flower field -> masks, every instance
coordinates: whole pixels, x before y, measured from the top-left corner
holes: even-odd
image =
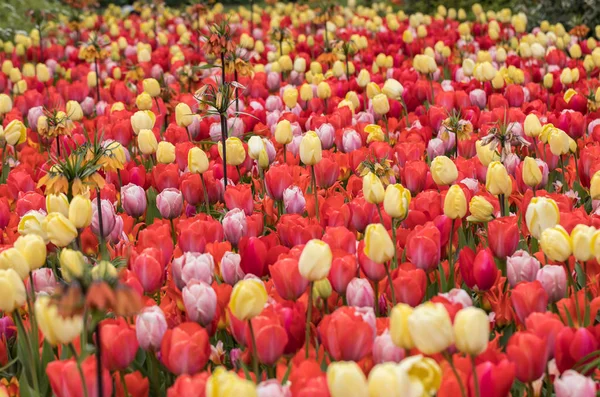
[[[0,397],[140,397],[144,396],[191,397],[496,397],[517,396],[596,397],[600,389],[600,85],[600,26],[531,23],[525,13],[486,10],[477,3],[468,9],[439,6],[436,12],[410,14],[386,4],[341,5],[329,0],[318,3],[249,4],[237,7],[197,4],[173,9],[159,3],[97,9],[86,2],[72,2],[69,15],[37,9],[28,14],[33,29],[0,40]]]

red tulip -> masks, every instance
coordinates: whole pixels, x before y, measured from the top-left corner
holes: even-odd
[[[407,161],[403,170],[402,179],[406,187],[413,194],[418,194],[423,190],[425,186],[426,178],[429,168],[425,162],[421,160],[410,160],[412,161]]]
[[[380,281],[386,277],[386,269],[384,264],[373,262],[365,253],[365,243],[364,239],[359,242],[357,255],[359,264],[361,269],[370,280],[375,281]]]
[[[61,361],[57,360],[49,363],[46,368],[46,373],[48,377],[52,391],[56,397],[62,397],[83,396],[84,394],[82,379],[75,359]],[[96,357],[91,355],[81,362],[81,368],[88,393],[88,397],[99,397],[97,391],[97,374]],[[112,380],[109,371],[103,368],[102,375],[104,388],[102,397],[110,397],[112,394]]]
[[[239,250],[241,257],[241,261],[240,265],[245,274],[253,274],[259,277],[263,277],[267,272],[266,260],[267,254],[267,247],[261,238],[251,237],[248,239],[243,237],[239,245]]]
[[[102,357],[104,365],[111,371],[119,370],[123,370],[127,368],[135,358],[139,346],[137,340],[135,328],[133,328],[122,318],[110,319],[105,320],[100,323],[102,350]]]
[[[196,323],[186,322],[166,331],[161,344],[161,355],[163,364],[172,372],[177,375],[186,374],[194,374],[200,372],[205,366],[208,361],[211,352],[209,338],[208,334],[205,329]]]
[[[156,292],[162,285],[165,274],[165,267],[160,262],[160,250],[156,248],[145,248],[139,255],[132,257],[134,258],[131,264],[131,270],[135,273],[143,287],[145,292],[150,293]]]
[[[275,303],[272,306],[277,313],[283,325],[287,335],[287,343],[284,350],[284,354],[294,354],[303,347],[305,340],[305,327],[306,309],[304,304],[300,302],[283,301]]]
[[[179,170],[176,164],[157,164],[152,170],[152,183],[155,188],[160,192],[165,189],[170,188],[179,188]]]
[[[547,349],[548,357],[550,359],[554,357],[555,347],[555,343],[557,336],[565,327],[556,314],[549,312],[543,313],[533,313],[528,316],[525,322],[526,329],[547,341],[546,345]]]
[[[296,214],[286,214],[281,217],[277,225],[277,231],[283,245],[284,245],[290,248],[299,245],[306,244],[310,239],[319,238],[323,235],[323,229],[314,218],[310,219]]]
[[[204,201],[204,196],[201,178],[199,174],[191,174],[191,173],[183,176],[180,183],[181,191],[186,202],[192,206],[196,206]]]
[[[330,315],[326,315],[322,320],[318,328],[321,339],[325,348],[334,360],[354,361],[358,361],[370,353],[372,349],[375,336],[375,319],[373,309],[361,308],[361,309],[345,306],[338,309]]]
[[[225,203],[228,209],[238,208],[244,211],[248,215],[252,215],[254,208],[252,193],[250,185],[246,184],[237,184],[239,185],[229,186],[228,187],[224,195]]]
[[[473,266],[473,276],[475,281],[475,285],[481,290],[488,290],[493,286],[498,276],[498,271],[493,257],[489,248],[478,252],[474,259]]]
[[[566,327],[558,333],[555,346],[555,359],[558,370],[562,373],[567,370],[572,368],[586,356],[598,349],[598,342],[590,331],[585,328],[572,328]],[[587,360],[586,363],[590,362],[592,360]],[[594,370],[592,368],[590,372]]]
[[[476,365],[476,374],[478,378],[478,382],[480,393],[480,397],[506,397],[509,393],[513,384],[515,376],[515,365],[505,359],[495,364],[489,361]],[[476,396],[473,374],[470,378],[468,386],[470,396]]]
[[[414,307],[418,306],[422,302],[426,292],[426,273],[421,269],[405,270],[400,268],[393,271],[391,275],[393,281],[395,296],[398,303],[404,303]],[[392,299],[391,289],[388,285],[385,289],[387,298],[391,303]]]
[[[254,317],[251,321],[255,336],[256,348],[259,361],[266,365],[274,365],[284,352],[288,339],[286,331],[276,313],[272,307],[266,307],[258,316]],[[248,332],[246,338],[249,342],[251,339],[250,330],[248,327]],[[249,347],[252,349],[252,343]]]
[[[207,243],[212,243],[218,241],[222,241],[224,238],[224,231],[221,223],[211,217],[209,217],[204,214],[199,214],[193,218],[189,218],[184,222],[179,222],[178,229],[180,230],[179,237],[179,246],[182,251],[187,252],[204,252]]]
[[[298,259],[290,257],[285,257],[278,260],[272,265],[269,266],[269,269],[273,283],[277,292],[283,299],[290,300],[296,300],[305,292],[309,282],[301,276],[298,269]]]
[[[440,260],[440,252],[441,248],[440,233],[433,223],[429,222],[423,226],[417,226],[407,238],[406,247],[406,256],[414,265],[426,272],[436,268]]]
[[[495,257],[502,259],[506,259],[507,256],[511,256],[516,250],[519,242],[519,233],[516,216],[512,216],[510,217],[504,217],[496,219],[488,223],[488,238],[489,246]]]
[[[509,360],[515,364],[517,379],[524,383],[531,382],[540,378],[544,373],[547,362],[547,341],[531,332],[521,331],[512,335],[507,346],[506,350]]]
[[[511,299],[513,307],[518,318],[521,323],[524,323],[526,318],[532,313],[537,312],[545,312],[548,304],[548,296],[541,283],[537,280],[533,282],[523,282],[519,284],[512,290]]]
[[[335,250],[330,271],[328,275],[328,279],[331,283],[332,287],[338,294],[342,295],[344,294],[349,283],[357,275],[358,265],[356,256],[351,254],[344,254],[344,251],[339,250]],[[363,260],[367,256],[363,254]]]
[[[182,375],[178,377],[173,385],[167,391],[167,397],[205,397],[206,382],[210,376],[210,372],[202,372],[196,375]]]
[[[292,185],[293,181],[290,167],[286,165],[272,165],[265,174],[264,178],[267,191],[270,197],[278,201],[283,200],[283,192]]]
[[[126,394],[119,376],[115,371],[114,378],[115,379],[116,395],[118,397],[147,397],[149,394],[149,379],[144,377],[139,371],[135,371],[135,372],[124,375],[125,382],[127,387],[127,396]]]
[[[332,250],[336,249],[340,249],[348,253],[352,254],[356,253],[356,235],[345,227],[328,227],[323,235],[322,240],[328,244]]]

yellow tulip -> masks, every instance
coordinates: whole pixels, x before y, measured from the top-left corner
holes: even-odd
[[[24,257],[30,270],[34,270],[43,266],[46,261],[47,253],[46,244],[43,238],[34,234],[24,236],[20,236],[14,243],[14,248],[18,250]]]
[[[206,385],[206,397],[258,397],[255,384],[248,380],[240,378],[235,372],[229,372],[223,367],[218,367],[207,380]]]
[[[92,204],[89,198],[81,195],[76,195],[72,200],[70,204],[69,209],[68,215],[69,219],[77,229],[82,229],[90,225],[92,220]]]
[[[498,161],[494,161],[488,165],[486,177],[486,188],[491,194],[496,195],[504,194],[505,196],[509,196],[512,191],[512,181],[510,178],[506,169],[502,163]]]
[[[46,211],[49,213],[58,212],[64,215],[64,216],[68,216],[69,212],[69,202],[67,196],[63,193],[58,194],[50,194],[46,196]]]
[[[452,160],[445,156],[437,156],[432,161],[430,169],[433,179],[436,184],[442,186],[451,184],[456,180],[458,176],[458,171],[456,166]]]
[[[13,269],[18,274],[21,279],[25,279],[28,275],[29,271],[31,270],[27,261],[24,255],[16,248],[12,247],[0,252],[0,269],[6,270],[9,269]]]
[[[167,141],[160,141],[157,146],[156,157],[158,162],[164,164],[170,164],[174,162],[176,157],[175,152],[175,146],[171,143]]]
[[[557,205],[555,201],[549,198],[541,197],[533,197],[528,205],[525,216],[527,227],[532,236],[538,239],[541,237],[542,233],[545,229],[554,227],[560,222],[560,213]]]
[[[143,83],[143,90],[149,94],[152,98],[158,97],[160,94],[161,90],[160,85],[156,79],[152,78],[148,78],[143,80],[142,85]]]
[[[327,369],[327,383],[331,397],[345,397],[349,396],[358,397],[369,397],[369,392],[366,378],[362,370],[356,362],[350,361],[346,362],[340,361],[331,363]]]
[[[487,222],[493,219],[494,208],[492,204],[482,196],[473,196],[470,201],[469,205],[469,209],[470,215],[466,218],[470,222]]]
[[[460,310],[456,315],[454,321],[454,325],[455,345],[458,350],[466,354],[475,356],[485,351],[489,342],[490,330],[490,322],[487,314],[482,309],[475,307],[467,307]]]
[[[321,81],[317,86],[317,96],[321,99],[327,99],[332,96],[331,95],[331,89],[330,85],[326,82],[325,81]]]
[[[535,137],[539,136],[542,130],[542,126],[538,117],[534,114],[530,114],[525,118],[524,125],[524,131],[527,136],[531,137]]]
[[[255,317],[261,313],[267,301],[268,296],[264,285],[261,280],[251,278],[249,279],[242,280],[236,283],[232,291],[229,303],[229,308],[234,316],[241,321],[246,321]]]
[[[449,314],[443,305],[439,303],[426,302],[416,308],[408,318],[408,328],[415,347],[423,353],[428,355],[440,353],[445,350],[454,343],[454,334]]]
[[[556,226],[547,228],[542,232],[540,240],[540,245],[544,253],[550,260],[563,262],[567,260],[572,253],[572,243],[571,238],[564,228],[557,224]]]
[[[83,276],[84,270],[86,264],[85,259],[83,255],[80,251],[69,249],[64,249],[60,252],[59,259],[63,278],[68,282],[75,278],[79,278]]]
[[[193,147],[188,153],[188,168],[191,173],[201,174],[207,171],[209,167],[209,161],[207,156],[205,152],[201,148],[197,147]]]
[[[600,171],[597,171],[593,176],[591,179],[590,186],[590,195],[594,201],[600,199]]]
[[[136,135],[140,133],[140,131],[145,129],[150,130],[154,127],[156,117],[152,111],[148,110],[140,110],[133,114],[130,120],[133,130]]]
[[[444,201],[444,215],[451,219],[458,219],[462,218],[466,215],[467,207],[466,197],[462,188],[458,185],[451,186],[446,195]]]
[[[394,257],[395,245],[385,227],[380,223],[374,223],[369,225],[368,225],[365,231],[365,245],[364,252],[370,260],[376,263],[383,264],[390,260]]]
[[[44,335],[44,339],[52,345],[69,344],[80,335],[83,328],[83,319],[81,315],[75,315],[71,317],[65,317],[59,313],[58,307],[51,302],[51,298],[47,296],[41,296],[36,299],[34,308],[35,312],[35,318],[38,326]]]
[[[147,92],[143,92],[137,96],[136,99],[136,105],[137,107],[140,111],[151,110],[152,106],[152,98]]]
[[[411,394],[412,391],[410,381],[406,372],[399,367],[396,363],[386,362],[377,365],[371,369],[368,378],[368,385],[369,397],[403,397]]]
[[[298,99],[298,91],[296,88],[288,86],[284,91],[283,94],[282,98],[285,104],[288,108],[292,109],[296,106]]]
[[[226,141],[226,163],[229,165],[237,166],[243,163],[246,158],[246,154],[245,149],[242,142],[239,138],[235,137],[229,137]],[[219,141],[218,146],[218,151],[221,158],[223,158],[223,148],[222,143],[223,142]]]
[[[302,138],[299,149],[301,161],[306,165],[314,165],[321,161],[322,155],[322,151],[321,142],[316,132],[312,131],[308,131]]]
[[[76,238],[78,234],[77,230],[71,221],[61,213],[54,212],[47,215],[43,222],[42,226],[48,236],[48,240],[58,247],[64,247],[68,245]]]
[[[363,193],[366,201],[373,204],[377,204],[382,203],[384,199],[385,191],[382,183],[380,179],[374,173],[370,172],[363,177]]]
[[[592,238],[596,231],[597,230],[593,227],[582,224],[578,224],[572,231],[570,236],[572,243],[572,249],[574,257],[580,262],[585,262],[593,258],[594,254],[592,250]]]
[[[25,142],[27,138],[26,129],[25,125],[19,120],[14,119],[4,128],[4,138],[7,144],[13,146]]]
[[[407,217],[409,206],[411,199],[411,194],[409,190],[405,188],[400,184],[391,184],[386,187],[383,203],[385,211],[390,217],[403,220]]]
[[[429,357],[424,357],[420,355],[416,355],[405,358],[398,364],[398,368],[407,374],[410,382],[412,390],[422,390],[422,396],[432,396],[436,394],[441,385],[442,377],[442,373],[441,369],[435,360]]]
[[[292,141],[293,137],[292,131],[291,124],[287,119],[282,119],[284,120],[279,121],[276,127],[275,132],[275,140],[280,144],[284,145],[288,144]]]
[[[138,140],[138,146],[143,155],[149,155],[153,154],[157,151],[158,147],[158,143],[155,135],[152,130],[148,129],[143,129],[139,131]]]
[[[300,273],[306,280],[313,281],[317,281],[327,277],[331,268],[332,260],[332,252],[328,244],[319,239],[311,239],[305,246],[300,256],[298,264]]]
[[[390,109],[390,105],[388,99],[388,97],[384,94],[376,94],[372,99],[372,103],[373,109],[377,115],[384,115],[388,113]]]
[[[194,117],[190,107],[186,103],[180,102],[175,108],[176,122],[178,126],[186,128],[193,123]]]
[[[540,169],[535,159],[531,158],[532,157],[527,156],[524,161],[522,172],[522,177],[524,182],[527,186],[534,187],[538,186],[541,182],[543,177]]]
[[[26,290],[22,280],[14,269],[10,269],[4,270],[0,268],[0,311],[7,313],[11,313],[20,307],[25,303],[27,296]]]

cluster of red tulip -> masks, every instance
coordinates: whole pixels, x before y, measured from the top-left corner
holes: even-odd
[[[342,7],[326,1],[316,7],[291,4],[225,10],[221,5],[180,9],[141,5],[128,15],[114,5],[101,12],[83,11],[78,19],[58,18],[35,30],[0,43],[0,230],[0,396],[336,397],[423,396],[501,397],[512,396],[596,397],[600,373],[600,47],[584,25],[568,31],[560,24],[531,27],[523,13],[438,8],[434,15],[408,15],[384,5]]]

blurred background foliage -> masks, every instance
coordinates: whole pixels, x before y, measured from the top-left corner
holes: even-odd
[[[524,12],[528,18],[528,28],[531,29],[539,24],[543,19],[553,23],[561,22],[568,29],[581,24],[586,24],[593,32],[596,25],[600,24],[600,0],[479,0],[449,0],[445,1],[431,0],[389,0],[385,3],[391,3],[395,9],[403,9],[408,13],[420,12],[427,13],[434,13],[438,5],[442,4],[448,8],[463,8],[470,13],[473,3],[479,3],[486,9],[498,10],[509,7],[513,12]],[[57,14],[61,12],[70,15],[69,3],[77,0],[0,0],[0,37],[5,39],[12,36],[17,31],[30,31],[35,24],[28,15],[28,11],[43,10]],[[100,9],[111,3],[123,6],[131,4],[134,0],[95,0]],[[249,0],[221,0],[226,7],[249,6]],[[164,0],[167,5],[174,7],[189,5],[199,0]],[[356,4],[366,4],[370,0],[357,0]],[[256,0],[255,4],[262,4],[265,0]],[[343,4],[348,0],[342,0]]]

